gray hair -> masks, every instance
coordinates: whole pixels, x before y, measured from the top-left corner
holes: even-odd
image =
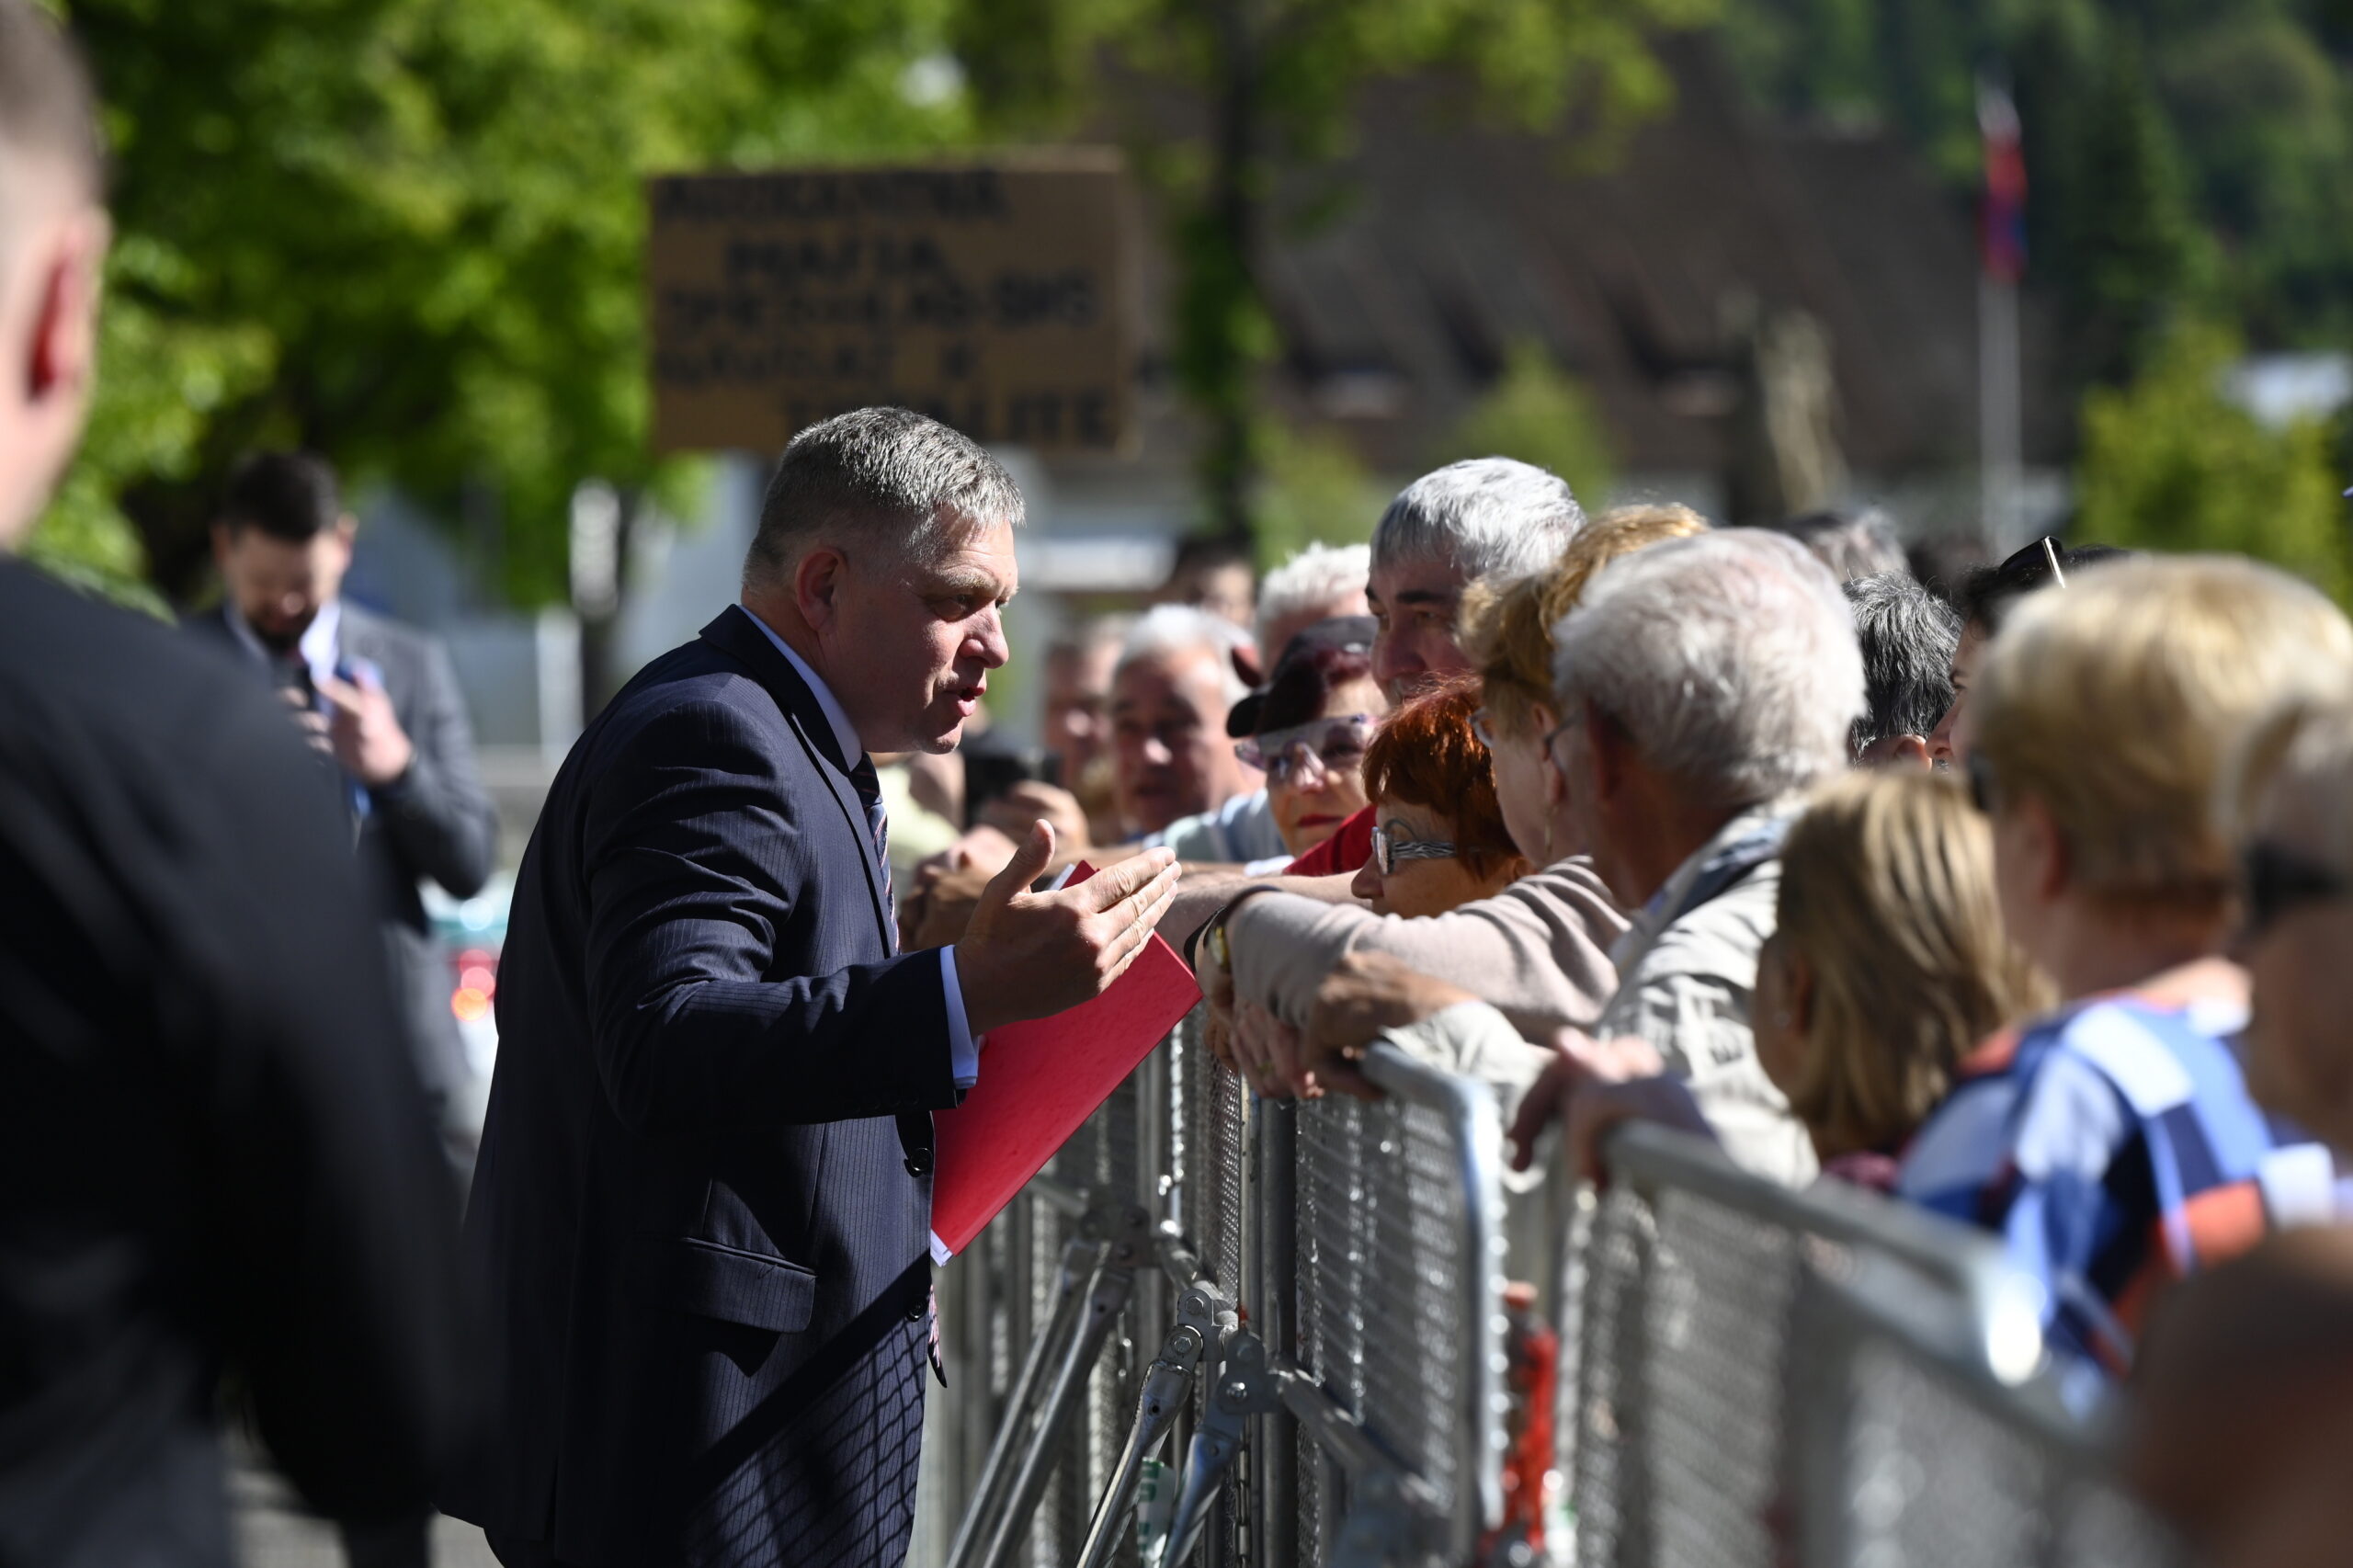
[[[1048,656],[1083,656],[1108,644],[1118,644],[1123,648],[1139,618],[1131,613],[1112,612],[1094,616],[1064,627],[1047,646]]]
[[[1269,661],[1279,655],[1281,650],[1264,647],[1267,635],[1274,626],[1305,610],[1364,590],[1370,569],[1370,546],[1358,543],[1337,547],[1313,541],[1268,574],[1259,587],[1254,628],[1261,651]]]
[[[1026,511],[1018,488],[1002,465],[975,442],[949,426],[902,407],[870,407],[844,414],[800,431],[788,445],[768,484],[743,574],[746,587],[780,579],[814,544],[857,538],[884,543],[908,560],[937,562],[966,526],[1000,521],[1018,527]]]
[[[1850,729],[1850,750],[1857,758],[1872,744],[1897,735],[1929,736],[1953,700],[1950,665],[1962,630],[1959,614],[1906,572],[1901,570],[1847,581],[1844,585],[1864,668],[1865,710]]]
[[[1494,576],[1521,576],[1552,566],[1586,520],[1567,483],[1551,472],[1516,460],[1494,457],[1453,462],[1415,480],[1391,502],[1373,531],[1370,558],[1374,568],[1437,559],[1459,565],[1468,582]]]
[[[1554,688],[1563,714],[1579,714],[1588,703],[1623,728],[1647,762],[1711,804],[1746,807],[1810,786],[1845,768],[1849,724],[1864,704],[1862,665],[1847,604],[1824,567],[1785,537],[1751,529],[1732,529],[1662,543],[1613,561],[1595,575],[1579,608],[1554,626]]]
[[[1802,515],[1763,526],[1769,531],[1784,535],[1803,546],[1842,583],[1908,570],[1906,558],[1889,515],[1879,507],[1868,506],[1857,509],[1832,509]]]
[[[1152,608],[1138,619],[1128,636],[1113,675],[1114,682],[1131,665],[1147,658],[1205,650],[1211,653],[1223,679],[1227,708],[1240,701],[1249,689],[1233,665],[1233,653],[1252,646],[1248,633],[1227,619],[1190,605],[1165,604]]]

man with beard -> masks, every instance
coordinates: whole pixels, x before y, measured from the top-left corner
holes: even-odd
[[[492,870],[495,842],[494,809],[479,778],[470,724],[447,655],[437,641],[347,602],[341,596],[358,525],[343,506],[331,465],[309,453],[264,451],[248,457],[233,474],[212,537],[224,594],[221,606],[190,620],[189,631],[226,650],[278,687],[313,747],[332,766],[334,790],[350,819],[357,850],[385,937],[402,1027],[423,1080],[444,1118],[472,1077],[451,1013],[449,967],[434,944],[419,890],[427,878],[461,900],[479,892]]]

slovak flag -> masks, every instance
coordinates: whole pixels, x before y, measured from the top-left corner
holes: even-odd
[[[2007,92],[1990,82],[1980,82],[1978,113],[1983,147],[1984,182],[1979,215],[1982,264],[1988,278],[2014,285],[2022,278],[2026,266],[2025,214],[2027,182],[2018,114]]]

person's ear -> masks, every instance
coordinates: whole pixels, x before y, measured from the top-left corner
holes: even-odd
[[[1592,780],[1597,801],[1614,800],[1625,788],[1634,758],[1630,737],[1593,703],[1586,702],[1581,726],[1586,733],[1586,749],[1592,759]]]
[[[1780,944],[1779,960],[1783,966],[1788,1008],[1793,1028],[1801,1037],[1810,1036],[1815,977],[1812,962],[1786,944]]]
[[[1891,771],[1929,771],[1935,767],[1935,755],[1928,738],[1916,734],[1906,733],[1891,737],[1887,749],[1876,765]]]
[[[78,409],[86,399],[96,374],[97,316],[103,263],[110,232],[106,214],[93,208],[59,224],[55,240],[41,258],[26,372],[26,401]]]
[[[234,549],[235,533],[226,523],[217,522],[210,526],[210,533],[212,553],[216,568],[226,574]]]
[[[2038,797],[2029,795],[2016,803],[2017,830],[2022,835],[2030,872],[2029,883],[2039,898],[2046,902],[2054,901],[2067,891],[2072,879],[2071,853],[2064,835],[2045,802]]]
[[[815,631],[835,631],[847,574],[847,560],[839,551],[822,545],[806,552],[796,568],[793,580],[795,605],[802,619]]]

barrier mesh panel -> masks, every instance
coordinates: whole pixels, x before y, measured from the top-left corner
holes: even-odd
[[[1468,1203],[1451,1131],[1441,1112],[1392,1098],[1371,1104],[1336,1096],[1301,1104],[1297,1125],[1298,1321],[1305,1362],[1341,1403],[1358,1416],[1369,1433],[1432,1487],[1441,1508],[1451,1514],[1466,1479],[1458,1475],[1460,1415],[1464,1397],[1459,1350],[1476,1325],[1461,1322],[1461,1258]],[[1318,1539],[1337,1533],[1334,1499],[1321,1499]]]
[[[1240,1076],[1215,1061],[1206,1051],[1195,1050],[1186,1063],[1188,1177],[1184,1194],[1185,1229],[1200,1251],[1203,1266],[1226,1291],[1239,1290],[1242,1250],[1242,1164],[1246,1153],[1247,1096]]]
[[[1850,1363],[1852,1414],[1847,1427],[1845,1461],[1847,1516],[1853,1561],[1894,1568],[2006,1568],[2015,1563],[2049,1562],[2063,1568],[2159,1568],[2184,1562],[2178,1544],[2155,1520],[2110,1487],[2090,1477],[2086,1451],[1990,1411],[1946,1369],[1922,1360],[1902,1346],[1874,1337],[1855,1347]]]
[[[1800,1236],[1768,1221],[1677,1189],[1663,1194],[1655,1208],[1622,1187],[1605,1199],[1588,1259],[1588,1363],[1576,1448],[1579,1559],[1588,1564],[1654,1562],[1668,1568],[1745,1568],[1775,1561],[1772,1522],[1781,1482],[1781,1394],[1790,1308],[1798,1278]]]

